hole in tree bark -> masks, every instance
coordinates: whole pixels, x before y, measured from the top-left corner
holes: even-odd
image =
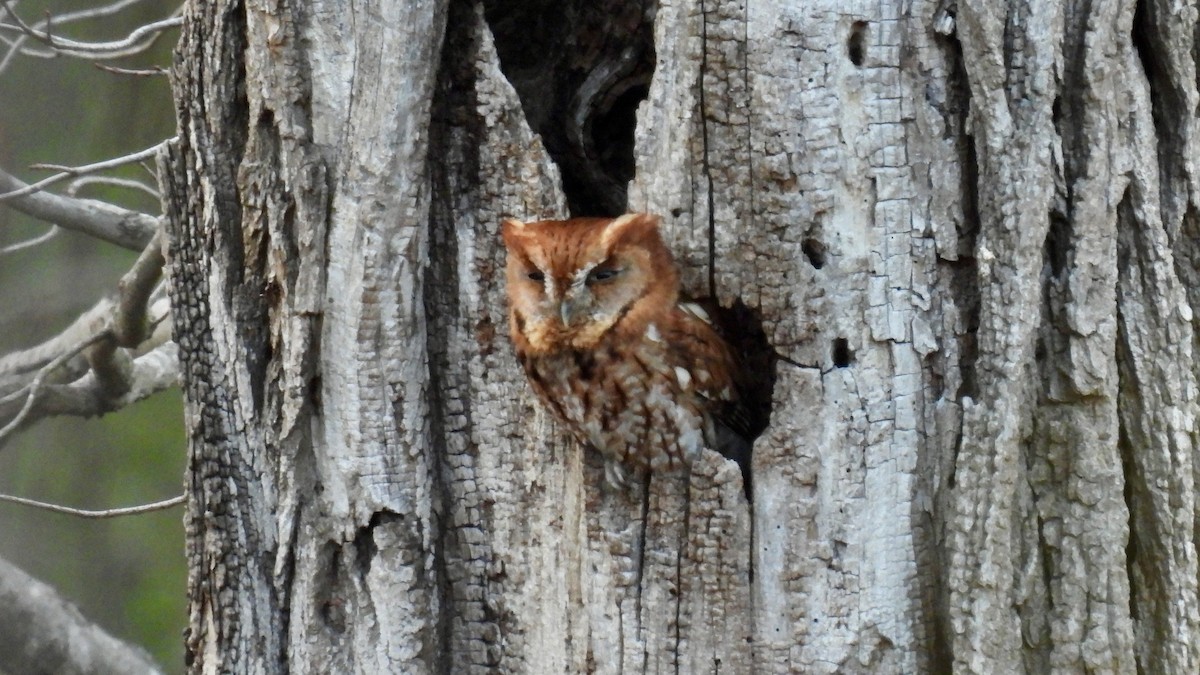
[[[635,161],[633,151],[633,133],[636,126],[636,114],[638,106],[648,96],[648,85],[632,81],[626,90],[598,107],[590,125],[589,139],[604,174],[621,183],[626,183],[634,177]]]
[[[802,243],[802,250],[810,263],[815,269],[821,269],[825,264],[825,247],[819,240],[810,237],[805,239]]]
[[[864,21],[855,21],[851,26],[850,33],[847,42],[847,47],[848,57],[855,66],[862,66],[866,53],[865,37],[868,27],[868,23]]]
[[[654,68],[653,19],[657,4],[652,0],[631,3],[617,0],[484,0],[485,16],[494,36],[502,70],[516,90],[530,126],[540,137],[559,169],[571,216],[615,216],[627,211],[627,184],[634,174],[633,144],[637,105],[645,99]]]
[[[831,354],[834,365],[839,368],[844,368],[850,366],[853,361],[853,353],[846,338],[836,338],[832,341]]]
[[[346,626],[346,606],[337,595],[342,582],[340,578],[343,562],[339,546],[329,543],[322,546],[318,558],[319,569],[324,577],[323,583],[315,585],[316,594],[315,598],[318,614],[325,628],[336,634],[344,633]]]
[[[760,313],[739,299],[730,307],[721,307],[712,299],[697,301],[709,313],[718,332],[730,345],[739,359],[742,371],[739,393],[740,401],[738,405],[731,405],[719,415],[724,422],[717,431],[721,453],[738,463],[742,473],[744,489],[748,500],[752,498],[751,454],[753,441],[767,429],[770,419],[778,355],[768,341]]]

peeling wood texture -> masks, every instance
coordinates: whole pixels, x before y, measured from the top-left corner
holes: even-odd
[[[902,3],[666,0],[651,3],[433,0],[388,4],[212,0],[188,4],[174,75],[180,136],[161,158],[171,283],[190,431],[188,483],[189,669],[198,672],[994,673],[1200,672],[1195,459],[1197,436],[1196,306],[1200,293],[1195,5],[1114,2]],[[535,405],[507,343],[499,222],[622,204],[660,214],[691,294],[749,306],[778,356],[770,426],[754,445],[749,502],[738,465],[707,451],[687,475],[657,475],[624,491],[606,486],[599,458],[567,440]]]

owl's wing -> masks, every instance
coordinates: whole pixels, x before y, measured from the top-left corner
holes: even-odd
[[[727,457],[745,454],[749,450],[722,446],[738,445],[732,436],[740,437],[741,445],[746,445],[766,427],[762,412],[756,409],[755,374],[748,370],[739,353],[724,336],[714,316],[720,308],[708,308],[697,302],[680,302],[675,313],[674,329],[668,338],[676,364],[691,373],[698,393],[704,400],[709,414],[718,427],[716,439],[711,439]]]
[[[738,462],[744,480],[743,487],[748,500],[752,494],[750,463],[752,442],[768,426],[774,381],[776,353],[770,346],[757,316],[740,302],[731,308],[722,308],[714,302],[685,302],[680,302],[674,311],[671,334],[668,339],[677,366],[688,369],[697,385],[697,391],[712,422],[714,438],[706,439],[711,446],[727,458]]]

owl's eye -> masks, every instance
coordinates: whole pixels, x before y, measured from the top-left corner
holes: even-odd
[[[544,282],[545,276],[543,272],[539,270],[535,270],[527,273],[527,278],[531,280],[539,283]]]
[[[604,267],[592,271],[588,276],[587,283],[602,282],[610,280],[617,276],[621,272],[620,268]]]

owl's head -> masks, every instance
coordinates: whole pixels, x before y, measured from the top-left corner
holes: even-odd
[[[507,286],[512,334],[519,348],[537,355],[567,349],[591,349],[610,331],[639,334],[653,318],[671,310],[678,298],[678,275],[672,257],[658,233],[658,217],[645,214],[628,214],[614,219],[592,218],[524,223],[510,218],[502,222],[502,234],[507,250]]]

